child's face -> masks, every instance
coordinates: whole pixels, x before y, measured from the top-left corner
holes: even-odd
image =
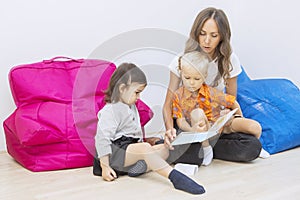
[[[204,78],[194,67],[190,66],[183,66],[181,70],[181,77],[183,82],[183,86],[191,92],[195,92],[199,90],[204,82],[205,81]]]
[[[142,84],[134,82],[128,86],[124,86],[124,87],[120,89],[120,100],[124,103],[128,105],[132,105],[136,103],[136,101],[140,98],[140,94],[144,89],[147,86],[144,84]]]

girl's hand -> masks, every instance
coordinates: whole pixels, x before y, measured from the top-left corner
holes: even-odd
[[[174,150],[174,148],[171,144],[171,142],[175,139],[176,135],[176,129],[173,128],[168,130],[165,132],[164,142],[165,146],[167,146],[168,149],[173,150]]]
[[[101,165],[102,171],[102,176],[105,181],[112,181],[117,178],[116,172],[109,166]]]

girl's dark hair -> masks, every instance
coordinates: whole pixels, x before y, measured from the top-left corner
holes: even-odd
[[[202,51],[199,45],[199,36],[203,26],[205,22],[209,19],[214,19],[217,25],[220,36],[220,42],[216,48],[215,55],[217,59],[218,63],[218,68],[219,74],[214,81],[212,86],[217,86],[218,80],[222,77],[226,85],[226,79],[229,78],[229,73],[232,69],[230,58],[232,51],[230,43],[231,33],[229,22],[227,17],[223,10],[214,8],[212,6],[201,11],[196,18],[193,24],[190,34],[189,38],[186,43],[185,52],[186,53],[193,51]]]
[[[118,102],[120,99],[120,94],[119,87],[121,84],[125,84],[127,86],[134,82],[147,85],[147,80],[145,75],[143,71],[134,64],[130,63],[121,63],[111,77],[108,88],[105,92],[105,102],[109,103]]]

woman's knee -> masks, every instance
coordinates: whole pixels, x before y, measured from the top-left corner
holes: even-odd
[[[257,138],[259,138],[261,134],[262,130],[260,123],[254,120],[247,119],[243,118],[238,118],[232,122],[231,127],[231,132],[242,132],[253,135]]]
[[[252,120],[254,121],[251,121],[247,127],[248,129],[247,131],[251,133],[257,138],[259,138],[261,136],[262,128],[260,124],[261,123],[257,123],[259,122]]]
[[[254,122],[252,125],[252,128],[255,132],[258,139],[260,137],[262,132],[262,128],[259,122],[255,121]]]

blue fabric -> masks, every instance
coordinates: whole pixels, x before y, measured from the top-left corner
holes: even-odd
[[[242,71],[238,76],[238,84],[240,84],[246,82],[251,81],[251,80],[247,74],[242,66],[241,65]]]
[[[299,88],[290,81],[286,79],[267,79],[253,80],[247,79],[247,75],[244,71],[242,79],[238,79],[238,92],[237,99],[245,117],[257,120],[261,125],[263,130],[260,140],[264,149],[272,154],[296,147],[300,145],[300,93]]]

